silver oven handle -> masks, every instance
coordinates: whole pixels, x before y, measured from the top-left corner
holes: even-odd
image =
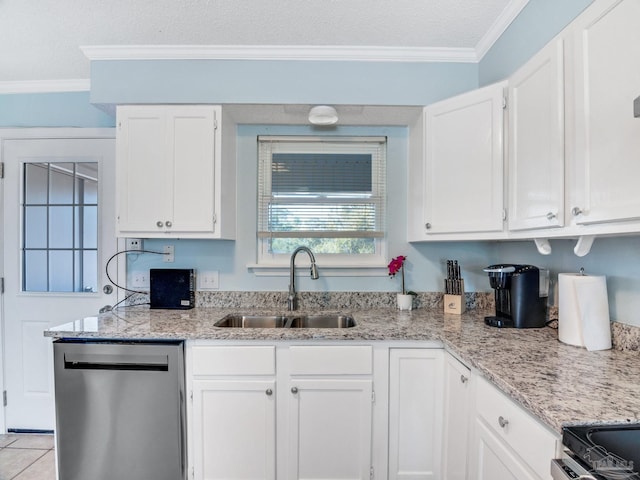
[[[581,474],[573,469],[567,463],[561,460],[555,459],[551,461],[551,474],[553,480],[598,480],[590,474]]]

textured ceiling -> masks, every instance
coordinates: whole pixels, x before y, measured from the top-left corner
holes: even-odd
[[[506,12],[520,9],[528,0],[107,0],[0,0],[0,81],[89,78],[89,62],[78,47],[86,45],[219,45],[356,46],[476,49],[496,27]]]

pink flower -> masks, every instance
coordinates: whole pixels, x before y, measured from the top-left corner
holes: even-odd
[[[389,274],[392,278],[393,277],[402,269],[404,261],[406,260],[406,256],[401,255],[397,257],[392,259],[390,263],[388,264]]]

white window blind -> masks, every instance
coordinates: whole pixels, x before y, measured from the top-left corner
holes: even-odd
[[[263,239],[290,238],[328,238],[375,239],[384,237],[386,221],[385,213],[386,197],[386,139],[382,137],[287,137],[259,136],[258,236]]]

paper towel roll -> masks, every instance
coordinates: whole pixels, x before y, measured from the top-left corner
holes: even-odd
[[[611,349],[611,332],[607,291],[605,276],[593,276],[569,273],[560,273],[558,277],[558,335],[561,342],[573,345],[586,347],[590,351]]]

